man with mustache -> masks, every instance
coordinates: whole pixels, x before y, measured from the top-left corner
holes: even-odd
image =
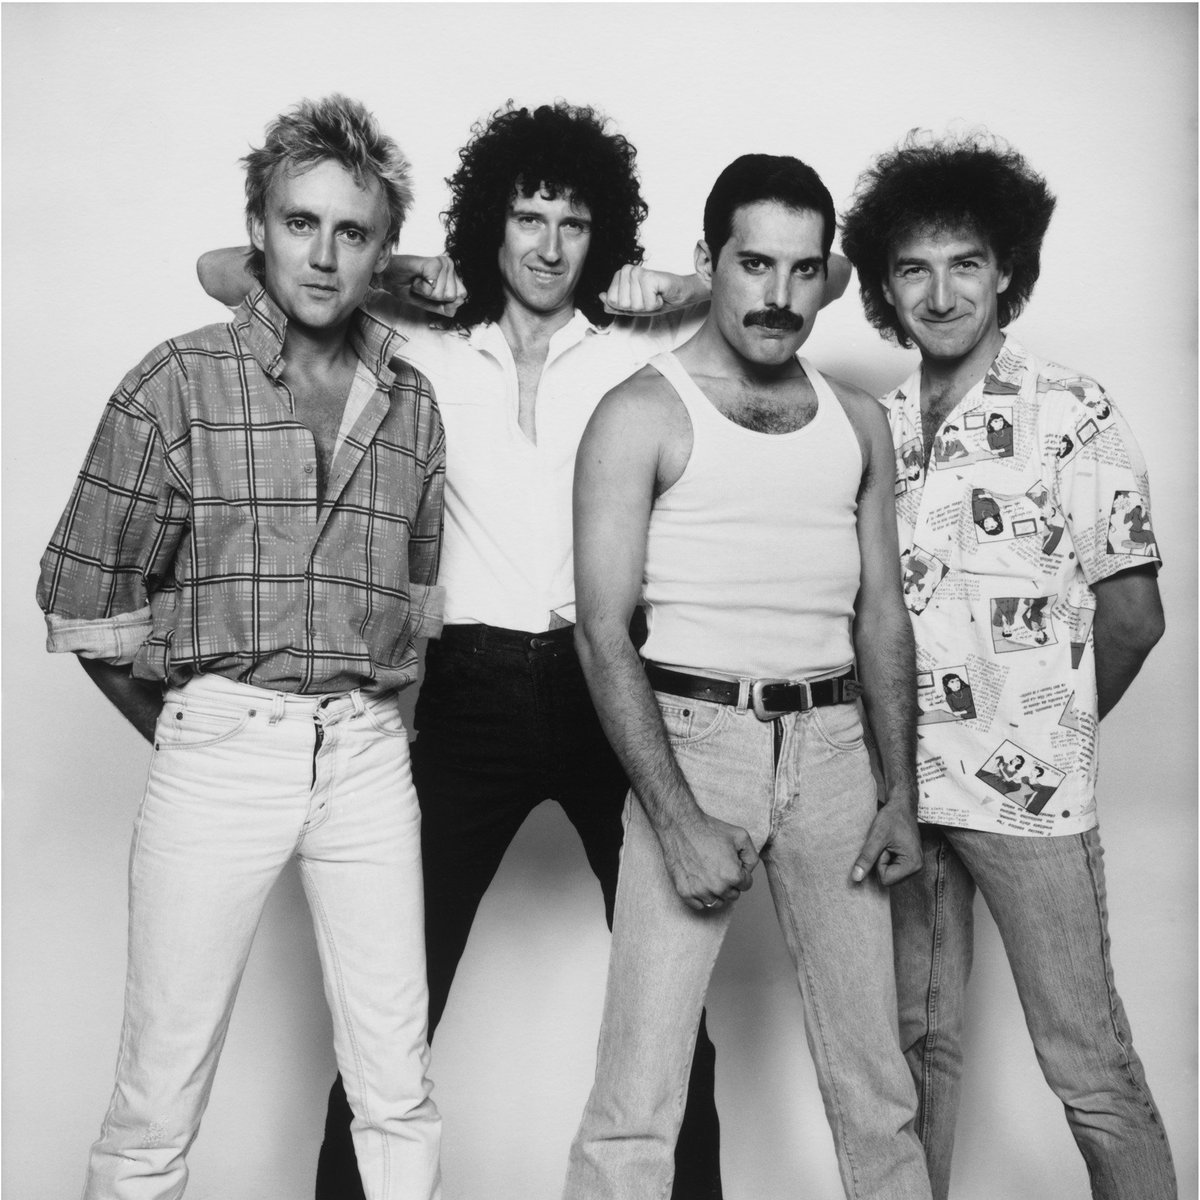
[[[915,680],[912,641],[895,566],[894,460],[884,412],[865,392],[823,376],[797,355],[820,306],[834,228],[833,200],[813,170],[792,157],[741,156],[720,175],[707,201],[696,271],[711,283],[711,309],[700,331],[676,352],[663,354],[603,398],[580,443],[575,484],[577,647],[600,718],[631,782],[596,1080],[570,1155],[566,1200],[625,1200],[668,1194],[692,1042],[711,971],[738,897],[762,860],[800,985],[810,1041],[847,1197],[929,1200],[928,1180],[914,1124],[917,1100],[896,1036],[888,886],[920,868],[915,809]],[[881,753],[885,794],[877,796],[856,699],[862,690]],[[627,630],[637,604],[647,606],[649,629],[642,660]]]

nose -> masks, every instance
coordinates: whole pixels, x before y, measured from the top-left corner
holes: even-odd
[[[791,280],[785,271],[772,270],[767,281],[764,301],[768,307],[777,308],[788,308],[791,300]]]
[[[936,270],[931,273],[926,302],[928,307],[935,312],[947,312],[953,308],[955,303],[951,277],[948,271]]]
[[[561,258],[561,233],[557,225],[548,222],[543,231],[538,250],[540,257],[548,263],[555,263]]]
[[[310,264],[314,269],[326,272],[333,272],[336,268],[336,247],[335,234],[333,230],[320,230],[310,241]]]

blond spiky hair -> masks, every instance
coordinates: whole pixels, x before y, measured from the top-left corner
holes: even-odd
[[[412,200],[409,162],[393,139],[382,132],[374,116],[359,102],[336,93],[317,101],[303,100],[290,111],[277,117],[267,128],[264,145],[240,159],[246,169],[246,226],[265,218],[268,189],[281,170],[302,171],[326,160],[335,161],[351,174],[361,187],[372,177],[381,185],[390,217],[386,244],[394,245]],[[262,251],[252,250],[248,265],[255,278],[263,279],[265,263]]]

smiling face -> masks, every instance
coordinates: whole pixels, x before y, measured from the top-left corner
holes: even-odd
[[[574,294],[590,247],[592,222],[590,210],[566,193],[551,199],[544,191],[525,198],[518,189],[510,202],[499,253],[499,268],[506,301],[541,316],[550,316],[570,310],[574,304]]]
[[[923,358],[948,366],[970,366],[985,371],[1002,344],[997,297],[1007,289],[1011,277],[982,238],[964,230],[936,231],[924,230],[900,241],[891,248],[882,289],[907,336],[919,347]]]
[[[332,160],[324,160],[301,172],[280,171],[269,187],[263,219],[251,222],[251,243],[265,255],[265,288],[292,323],[314,330],[331,330],[345,323],[366,295],[373,274],[387,266],[391,247],[385,244],[390,221],[387,206],[380,183],[372,177],[361,187],[347,170]]]
[[[792,359],[811,331],[822,298],[825,281],[825,262],[822,245],[824,218],[814,210],[796,210],[774,201],[761,201],[739,207],[733,214],[730,233],[714,265],[704,241],[696,249],[696,270],[712,282],[710,317],[728,345],[740,357],[760,366],[780,366]]]

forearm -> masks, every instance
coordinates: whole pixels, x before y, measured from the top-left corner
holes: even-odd
[[[1095,663],[1099,718],[1103,719],[1118,703],[1140,670],[1157,639],[1136,639],[1130,636],[1122,636],[1122,630],[1110,628],[1098,609],[1094,626]]]
[[[906,610],[900,607],[898,612],[875,616],[865,615],[856,623],[855,644],[859,675],[867,717],[879,751],[886,789],[885,803],[898,801],[915,810],[917,797],[916,780],[916,726],[915,647],[910,621]]]
[[[576,644],[583,670],[601,725],[653,827],[660,835],[668,829],[685,827],[700,816],[700,811],[670,748],[658,706],[634,646],[624,628],[599,629],[582,622],[576,628]]]
[[[155,726],[162,707],[162,688],[157,684],[133,677],[130,668],[80,656],[79,661],[86,673],[109,700],[147,741],[153,742]]]
[[[1154,565],[1128,569],[1095,584],[1096,609],[1093,625],[1093,640],[1099,715],[1102,719],[1116,705],[1138,673],[1146,658],[1165,630],[1165,623]]]

